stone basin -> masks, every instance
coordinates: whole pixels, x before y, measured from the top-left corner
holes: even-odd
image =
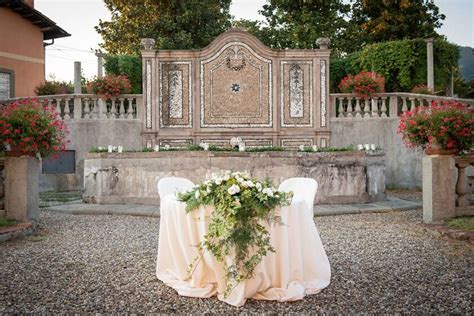
[[[360,151],[334,152],[318,152],[278,151],[256,152],[184,151],[161,151],[158,152],[108,153],[87,153],[84,165],[84,178],[85,188],[83,197],[85,202],[94,203],[110,203],[159,204],[157,185],[158,179],[171,176],[185,177],[196,183],[206,180],[212,173],[220,170],[247,171],[254,177],[262,180],[269,177],[277,187],[283,180],[293,177],[313,177],[319,184],[315,202],[325,204],[366,203],[385,200],[385,156],[383,151],[370,152]]]

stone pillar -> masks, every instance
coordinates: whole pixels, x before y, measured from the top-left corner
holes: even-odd
[[[81,62],[77,61],[75,61],[74,64],[74,94],[81,94],[82,90],[81,85]]]
[[[433,92],[434,90],[434,72],[433,51],[433,45],[434,39],[430,38],[425,40],[427,44],[427,86],[429,90]]]
[[[453,155],[430,155],[423,157],[422,166],[422,170],[423,174],[422,178],[423,182],[423,219],[425,223],[437,222],[438,221],[455,216],[455,160]]]
[[[6,217],[12,219],[24,222],[32,220],[37,220],[39,215],[39,189],[40,163],[38,159],[28,156],[23,156],[19,157],[5,157],[5,203]]]
[[[102,78],[103,76],[103,54],[99,52],[98,52],[94,55],[96,55],[98,59],[98,63],[97,76],[98,78]]]

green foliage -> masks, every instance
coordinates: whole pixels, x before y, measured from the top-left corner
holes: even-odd
[[[445,224],[448,228],[455,229],[459,229],[474,232],[474,216],[458,216],[460,217],[456,217],[445,220]]]
[[[104,59],[105,61],[104,67],[107,74],[112,75],[118,76],[123,75],[127,77],[130,81],[132,87],[131,92],[133,94],[138,94],[142,93],[142,63],[141,58],[137,56],[123,55],[105,55]]]
[[[12,219],[8,219],[6,218],[0,217],[0,228],[6,227],[13,226],[17,224],[17,221]]]
[[[208,231],[204,237],[204,241],[198,246],[200,256],[191,263],[188,273],[192,274],[204,250],[208,251],[219,261],[225,265],[226,286],[224,296],[227,297],[239,282],[253,277],[254,267],[270,252],[276,252],[271,244],[268,230],[262,222],[274,222],[279,220],[274,211],[277,206],[289,205],[293,194],[276,191],[269,180],[262,182],[250,178],[249,174],[229,171],[199,185],[190,191],[178,194],[178,198],[186,204],[186,212],[192,212],[203,206],[213,206],[213,211],[209,218]],[[231,264],[226,263],[224,259],[230,255],[234,257]]]
[[[37,96],[47,95],[51,95],[70,94],[74,93],[74,86],[71,82],[67,82],[63,81],[63,82],[56,81],[52,80],[54,81],[46,81],[43,83],[35,87],[34,91]]]
[[[345,46],[341,32],[347,28],[349,23],[345,18],[349,12],[350,6],[338,0],[321,1],[323,0],[303,1],[270,0],[268,4],[265,4],[260,12],[266,19],[265,23],[254,21],[244,20],[238,21],[233,25],[245,28],[251,33],[258,37],[264,43],[273,48],[317,48],[316,40],[321,37],[327,37],[331,39],[332,43],[332,47],[339,51]]]
[[[338,86],[342,79],[350,74],[354,75],[360,72],[362,69],[359,68],[356,62],[358,55],[355,53],[347,55],[346,57],[335,58],[331,58],[330,63],[330,91],[334,92],[339,90]]]
[[[441,26],[445,16],[439,12],[439,8],[435,5],[433,1],[416,0],[383,1],[353,0],[352,3],[352,13],[350,27],[347,33],[351,33],[352,42],[354,47],[360,47],[360,45],[405,39],[409,39],[439,37],[435,30]]]
[[[357,70],[374,71],[384,76],[385,80],[385,87],[387,92],[398,91],[404,91],[409,92],[414,86],[425,83],[427,70],[426,61],[427,57],[425,40],[420,39],[408,40],[393,41],[368,45],[359,52],[350,55],[346,58],[336,60],[335,70],[331,64],[331,86],[334,92],[339,92],[335,87],[340,83],[339,78],[344,77],[350,74],[354,75]],[[445,87],[449,81],[451,76],[451,71],[456,67],[459,54],[457,46],[438,38],[434,43],[434,63],[435,85],[441,89]],[[346,75],[343,71],[347,71]]]
[[[104,41],[101,47],[111,54],[119,54],[138,55],[139,51],[141,38],[155,38],[158,49],[180,49],[201,48],[206,46],[218,35],[230,27],[230,18],[229,9],[231,0],[146,0],[142,1],[110,0],[104,0],[105,4],[111,13],[111,22],[99,20],[99,25],[94,28],[101,35]]]

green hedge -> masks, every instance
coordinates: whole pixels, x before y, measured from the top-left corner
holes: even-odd
[[[108,75],[124,75],[128,77],[130,81],[132,88],[131,94],[142,94],[142,65],[141,58],[136,56],[122,55],[106,55],[104,58],[105,62],[104,66],[105,70]]]
[[[426,42],[422,39],[416,39],[414,40],[403,40],[386,42],[368,45],[358,52],[343,58],[331,60],[331,87],[333,92],[338,92],[337,87],[342,78],[350,74],[354,75],[361,71],[374,71],[384,76],[386,80],[386,91],[391,92],[395,91],[402,92],[409,92],[416,84],[426,83],[427,79],[427,65],[426,61],[427,55]],[[457,66],[459,55],[459,50],[458,46],[447,42],[441,39],[437,39],[434,43],[433,53],[434,55],[434,63],[435,85],[437,89],[444,89],[450,79],[452,69]]]

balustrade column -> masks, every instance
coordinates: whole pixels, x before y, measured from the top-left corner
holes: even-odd
[[[90,117],[90,111],[89,98],[85,98],[84,101],[84,119],[89,119]]]
[[[359,117],[363,116],[361,114],[360,99],[359,97],[356,97],[356,101],[355,110],[356,114],[354,115],[357,117]]]
[[[460,158],[462,159],[456,159],[456,163],[455,164],[458,170],[458,176],[456,186],[456,192],[457,196],[456,201],[456,206],[459,207],[464,207],[469,206],[469,202],[467,198],[467,192],[468,194],[467,185],[467,180],[465,172],[465,168],[469,166],[470,164],[468,159],[464,159]]]
[[[62,119],[61,101],[61,99],[59,98],[54,99],[56,100],[56,111],[61,119]]]
[[[73,102],[74,107],[73,110],[73,115],[74,119],[81,119],[82,117],[82,101],[81,97],[75,96]]]
[[[370,117],[370,98],[369,100],[368,98],[363,100],[364,102],[363,117],[365,118]]]
[[[67,120],[71,118],[70,116],[70,112],[69,101],[71,99],[65,98],[64,101],[65,104],[64,109],[64,119]]]
[[[119,117],[120,119],[124,119],[125,117],[124,100],[124,98],[120,98],[119,101],[120,101],[119,112]]]
[[[386,103],[387,97],[381,97],[381,103],[382,101],[381,108],[381,117],[387,117],[387,110]]]
[[[114,98],[112,99],[111,100],[110,117],[110,118],[115,119],[117,118],[116,100],[115,98]]]
[[[378,97],[372,97],[371,101],[372,106],[371,109],[372,113],[372,117],[379,117],[378,108]]]
[[[407,99],[409,98],[404,97],[406,98],[402,98],[403,103],[402,108],[402,113],[406,113],[408,110]]]

